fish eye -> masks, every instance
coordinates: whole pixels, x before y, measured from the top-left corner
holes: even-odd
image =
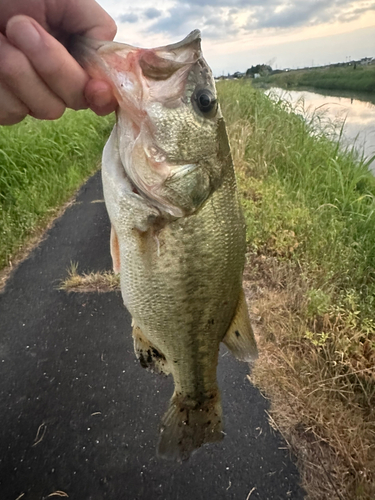
[[[199,109],[202,113],[208,113],[214,109],[216,107],[217,101],[216,99],[210,90],[206,89],[200,89],[196,94],[194,98]]]

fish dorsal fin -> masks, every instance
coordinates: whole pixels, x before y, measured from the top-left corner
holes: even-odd
[[[250,362],[258,358],[258,352],[255,337],[250,322],[248,310],[244,293],[242,289],[241,290],[240,295],[234,317],[230,326],[223,340],[224,343],[236,358],[241,361]]]

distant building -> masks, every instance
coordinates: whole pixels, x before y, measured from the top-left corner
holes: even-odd
[[[359,64],[363,65],[367,65],[372,64],[375,62],[375,58],[369,57],[364,57],[366,58],[362,58],[359,62]]]

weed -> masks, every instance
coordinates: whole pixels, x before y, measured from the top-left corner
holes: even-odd
[[[253,321],[259,336],[260,358],[252,373],[252,379],[272,397],[274,420],[292,445],[301,463],[305,486],[311,499],[335,498],[368,499],[375,497],[375,421],[373,411],[375,400],[375,235],[375,180],[358,151],[346,149],[333,139],[333,127],[322,128],[319,114],[299,116],[293,112],[293,107],[281,99],[273,101],[247,83],[243,82],[221,82],[218,87],[229,132],[247,225],[248,259],[245,275],[245,288],[251,292]],[[300,101],[299,113],[304,109]]]
[[[39,228],[45,226],[57,208],[68,199],[87,177],[97,169],[104,144],[113,123],[113,117],[100,118],[89,111],[67,111],[62,118],[54,122],[44,122],[35,120],[29,117],[19,124],[11,127],[0,127],[0,269],[9,263],[28,237]]]
[[[347,90],[373,93],[375,90],[375,69],[374,65],[366,66],[356,66],[355,70],[353,65],[341,67],[313,68],[284,72],[260,78],[255,82],[259,85],[270,84],[279,86],[284,88],[301,87],[313,87],[322,89],[341,90]]]
[[[82,293],[89,292],[99,292],[99,293],[120,290],[120,280],[119,275],[116,275],[112,272],[107,271],[85,274],[87,273],[79,274],[78,271],[78,263],[72,263],[70,269],[69,268],[67,278],[62,281],[59,286],[59,290],[64,290],[68,292],[78,292]]]

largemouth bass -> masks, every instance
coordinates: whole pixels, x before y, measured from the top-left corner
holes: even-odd
[[[135,353],[143,367],[173,376],[175,387],[169,407],[162,420],[158,450],[159,456],[180,460],[187,459],[193,451],[205,443],[219,441],[223,438],[222,409],[216,374],[220,342],[224,342],[238,359],[249,362],[258,356],[242,287],[242,276],[245,259],[245,225],[238,198],[235,177],[225,125],[218,102],[213,76],[202,55],[200,32],[196,30],[179,43],[153,49],[141,49],[125,44],[82,39],[75,44],[74,55],[92,76],[105,79],[111,84],[119,104],[116,124],[104,149],[102,165],[102,175],[105,201],[111,222],[111,251],[115,272],[120,272],[123,301],[133,318],[133,333]]]

